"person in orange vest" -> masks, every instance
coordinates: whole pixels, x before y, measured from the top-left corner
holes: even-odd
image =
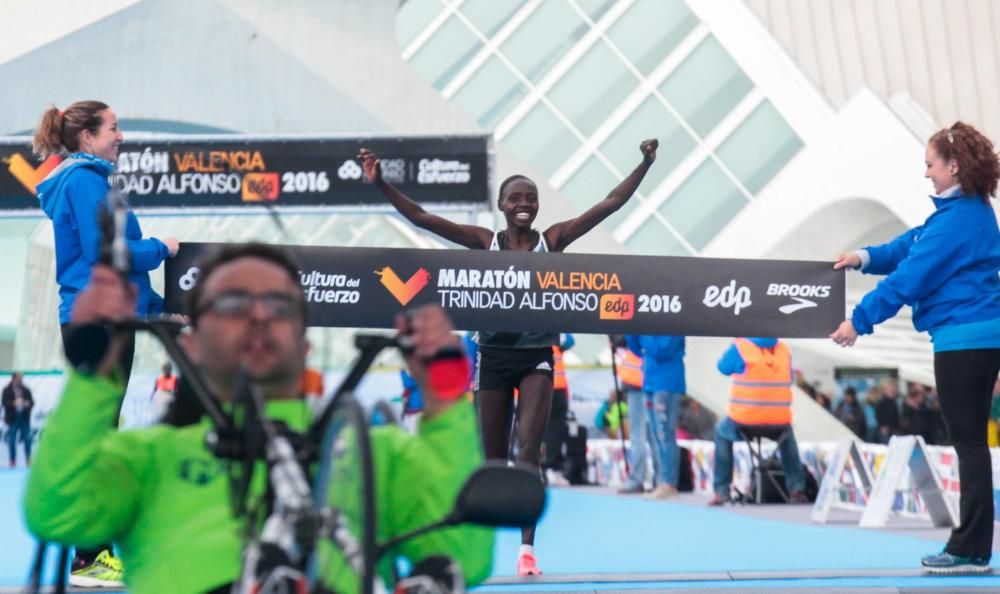
[[[791,354],[786,344],[775,338],[737,338],[720,359],[717,366],[720,372],[733,378],[727,414],[715,427],[715,454],[713,480],[714,495],[708,504],[716,507],[731,500],[730,490],[733,468],[733,443],[742,440],[738,426],[790,426],[792,422],[792,375]],[[787,489],[792,503],[809,503],[805,493],[805,477],[794,435],[789,427],[790,435],[778,444]]]
[[[564,333],[560,335],[560,345],[552,345],[553,357],[553,397],[549,417],[543,437],[543,452],[542,467],[545,472],[546,482],[551,485],[566,486],[570,484],[564,476],[562,471],[564,458],[562,450],[562,446],[566,431],[566,422],[569,403],[569,392],[563,353],[575,345],[575,339],[572,334]]]
[[[306,399],[311,409],[316,412],[324,394],[324,386],[323,375],[320,371],[310,368],[304,369],[300,378],[300,389],[302,394]]]
[[[172,393],[176,392],[177,376],[172,373],[172,364],[168,362],[161,367],[162,374],[157,377],[154,390]]]
[[[300,382],[300,388],[303,395],[315,398],[322,398],[324,391],[324,383],[322,373],[315,369],[311,368],[307,368],[303,370]]]
[[[617,377],[619,385],[626,398],[628,409],[628,423],[630,430],[629,475],[624,486],[617,491],[621,494],[638,494],[644,492],[649,459],[650,447],[646,409],[646,399],[643,389],[642,357],[627,349],[623,337],[616,342],[615,357]]]
[[[151,398],[155,419],[161,419],[162,418],[173,399],[177,388],[177,376],[172,373],[172,364],[168,362],[161,367],[162,373],[156,378]]]

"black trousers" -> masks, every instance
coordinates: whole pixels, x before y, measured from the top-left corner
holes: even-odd
[[[120,354],[118,363],[122,378],[123,384],[127,390],[133,364],[135,347],[135,332],[127,332],[126,342]],[[76,548],[73,568],[92,563],[103,550],[112,551],[112,546],[109,544],[91,549]],[[72,330],[71,326],[64,323],[61,327],[61,335],[64,348],[69,334]],[[119,410],[114,419],[113,427],[117,429],[123,400],[119,401]]]
[[[1000,370],[1000,349],[977,349],[934,353],[935,374],[941,409],[947,429],[958,456],[960,487],[960,526],[953,529],[945,550],[953,555],[989,559],[992,551],[994,514],[992,466],[987,439],[987,428],[994,385]]]
[[[562,444],[566,430],[566,420],[568,408],[568,392],[564,389],[554,389],[550,412],[543,439],[544,453],[542,468],[549,469],[562,470],[563,462]]]

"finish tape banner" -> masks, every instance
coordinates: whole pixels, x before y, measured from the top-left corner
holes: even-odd
[[[514,332],[570,332],[604,334],[652,334],[702,336],[772,336],[790,338],[826,338],[845,318],[845,272],[833,270],[831,262],[692,258],[550,253],[286,246],[301,267],[300,279],[309,307],[309,326],[391,328],[396,314],[406,309],[433,303],[445,308],[457,329]],[[166,261],[166,307],[169,312],[183,312],[186,294],[198,281],[197,259],[215,244],[183,243],[177,256]]]
[[[380,156],[384,178],[416,201],[427,204],[470,204],[482,206],[489,202],[490,142],[489,136],[372,138],[255,138],[230,135],[214,137],[179,137],[121,144],[116,173],[111,176],[112,185],[128,194],[133,208],[210,208],[252,206],[342,207],[377,206],[392,208],[380,192],[369,184],[356,157],[361,147],[372,149]],[[39,163],[31,154],[29,138],[0,140],[0,210],[39,209],[35,188],[63,159],[55,155]]]

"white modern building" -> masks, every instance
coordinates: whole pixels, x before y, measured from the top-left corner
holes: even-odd
[[[85,3],[51,0],[6,8],[7,35],[0,39],[0,87],[8,90],[0,116],[0,134],[28,134],[45,106],[98,97],[114,106],[126,131],[289,133],[494,133],[498,179],[521,172],[540,182],[542,226],[581,211],[601,198],[639,162],[638,143],[649,136],[661,139],[658,161],[629,205],[572,247],[575,252],[829,260],[839,252],[886,239],[924,219],[931,209],[923,173],[923,142],[932,131],[961,117],[995,138],[1000,137],[1000,8],[988,0],[906,2],[902,0],[462,0],[112,0]],[[3,310],[20,312],[0,320],[16,368],[49,368],[59,366],[50,226],[34,219],[0,221],[9,282]],[[847,352],[821,340],[793,341],[796,364],[830,390],[835,366],[894,367],[907,379],[933,384],[929,341],[912,330],[905,312]],[[291,215],[286,222],[296,243],[436,247],[443,244],[388,214],[322,216]],[[279,240],[279,233],[267,217],[161,216],[142,220],[147,233],[198,241]],[[687,361],[690,392],[719,409],[725,401],[728,381],[713,370],[726,342],[720,339],[691,339]],[[315,331],[317,365],[340,365],[345,359],[346,333]],[[832,438],[844,430],[802,397],[797,404],[813,438]],[[604,342],[596,337],[576,349],[585,362],[596,360]],[[848,300],[856,301],[873,280],[851,275]],[[160,357],[144,345],[138,368],[152,369]]]

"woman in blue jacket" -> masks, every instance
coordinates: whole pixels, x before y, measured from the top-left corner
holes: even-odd
[[[67,327],[77,293],[85,287],[91,275],[91,268],[99,260],[100,236],[98,212],[110,189],[109,176],[113,173],[122,136],[115,113],[105,104],[97,101],[78,101],[62,111],[52,107],[44,112],[33,140],[33,150],[41,159],[53,154],[67,156],[36,188],[43,210],[53,223],[56,261],[56,276],[60,298],[59,315],[64,345],[68,334]],[[136,312],[140,317],[163,312],[163,299],[152,290],[148,272],[157,269],[166,257],[176,255],[179,242],[173,238],[143,238],[137,217],[129,211],[126,232],[128,248],[131,255],[129,280],[136,290]],[[121,576],[121,566],[110,555],[110,546],[90,551],[77,550],[69,583],[80,586],[115,586]],[[134,334],[128,337],[118,362],[124,385],[128,384],[134,356]]]
[[[88,282],[91,268],[99,258],[100,235],[98,213],[110,189],[109,176],[113,173],[122,137],[115,114],[106,104],[95,101],[79,101],[62,111],[52,107],[44,113],[34,137],[33,150],[41,159],[53,154],[68,156],[37,186],[37,193],[43,210],[52,221],[55,240],[56,274],[60,297],[59,318],[63,328],[68,323],[76,295]],[[136,313],[141,316],[163,312],[163,299],[152,290],[148,272],[157,269],[167,257],[176,254],[179,242],[173,238],[144,238],[135,213],[129,212],[126,232],[131,259],[130,281],[137,289]],[[127,383],[132,363],[131,349],[120,363]]]
[[[932,135],[926,150],[926,176],[933,182],[935,212],[920,226],[906,232],[889,243],[838,256],[834,269],[855,268],[866,273],[888,275],[856,306],[850,320],[845,320],[830,337],[841,346],[852,346],[859,335],[872,333],[873,326],[894,316],[903,305],[911,305],[915,330],[929,332],[934,346],[935,376],[942,413],[959,459],[960,495],[960,522],[941,553],[921,559],[926,570],[933,573],[988,573],[992,547],[994,512],[991,459],[987,441],[987,429],[993,386],[1000,370],[1000,233],[989,199],[996,195],[1000,166],[993,144],[973,127],[959,122]]]

